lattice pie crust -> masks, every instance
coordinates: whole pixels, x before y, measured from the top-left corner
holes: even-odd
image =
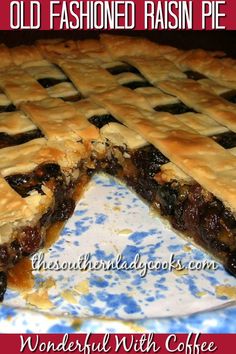
[[[6,290],[8,270],[22,258],[32,255],[43,245],[47,232],[54,224],[65,221],[72,215],[75,204],[75,189],[84,186],[95,171],[104,171],[119,178],[156,209],[178,231],[221,261],[230,272],[236,274],[236,102],[236,61],[219,52],[213,53],[200,50],[183,51],[172,47],[158,45],[142,38],[117,36],[103,34],[99,40],[70,41],[58,40],[41,40],[34,45],[11,48],[1,45],[0,52],[0,253],[0,299]]]

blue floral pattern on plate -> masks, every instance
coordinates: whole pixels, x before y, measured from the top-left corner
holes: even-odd
[[[35,270],[36,285],[30,294],[20,295],[16,292],[8,290],[6,295],[4,304],[0,309],[0,323],[7,333],[19,328],[24,332],[39,332],[44,323],[44,332],[99,331],[103,330],[111,332],[118,331],[126,332],[144,330],[156,332],[187,331],[201,329],[210,332],[234,331],[235,324],[226,320],[229,313],[236,313],[235,308],[213,311],[215,309],[233,305],[234,296],[230,299],[225,296],[216,296],[217,287],[236,287],[236,279],[225,272],[218,263],[215,270],[209,269],[176,271],[174,268],[178,262],[187,267],[192,260],[201,265],[205,262],[213,262],[208,256],[193,246],[188,244],[164,225],[149,208],[124,186],[113,179],[103,175],[98,175],[93,178],[90,186],[79,203],[73,216],[68,222],[59,239],[47,253],[40,253],[42,265],[55,264],[86,264],[81,258],[85,257],[90,265],[101,264],[113,264],[119,256],[129,265],[136,261],[136,269],[88,270]],[[158,268],[147,270],[147,274],[143,276],[143,267],[148,264]],[[44,298],[43,303],[35,307],[37,299]],[[75,322],[74,318],[84,318]],[[106,317],[109,321],[98,319]],[[117,319],[124,320],[129,322],[116,321]]]
[[[230,308],[182,317],[169,318],[145,320],[141,320],[133,322],[127,322],[112,320],[92,319],[80,320],[68,319],[65,317],[50,317],[43,314],[26,310],[13,310],[3,306],[0,312],[0,323],[1,333],[82,333],[86,332],[101,333],[128,333],[139,332],[168,333],[187,333],[191,332],[212,333],[235,333],[236,329],[235,319],[236,315],[236,308]]]

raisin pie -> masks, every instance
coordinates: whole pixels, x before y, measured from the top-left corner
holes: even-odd
[[[172,47],[159,45],[142,38],[103,34],[99,40],[68,41],[62,40],[40,40],[32,46],[19,46],[11,49],[1,44],[0,53],[0,252],[0,296],[2,300],[7,286],[7,273],[20,260],[38,251],[44,244],[48,230],[54,225],[65,221],[72,215],[75,205],[78,187],[81,191],[95,171],[104,171],[120,179],[159,212],[176,231],[220,260],[231,273],[236,274],[236,61],[219,52],[215,53],[201,50],[183,51]]]

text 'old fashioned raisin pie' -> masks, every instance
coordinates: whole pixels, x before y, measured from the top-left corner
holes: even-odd
[[[184,51],[168,46],[162,46],[144,39],[103,34],[99,40],[68,41],[60,40],[41,40],[32,46],[19,46],[14,48],[0,47],[0,248],[0,296],[2,300],[7,286],[7,272],[24,257],[32,255],[43,246],[48,231],[53,225],[66,221],[73,213],[78,187],[81,191],[95,171],[104,171],[117,177],[160,212],[173,228],[221,261],[230,272],[236,274],[236,61],[219,52],[213,53],[201,50]]]

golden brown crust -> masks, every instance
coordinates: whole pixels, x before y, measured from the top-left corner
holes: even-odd
[[[141,76],[134,73],[128,72],[124,72],[126,73],[121,73],[115,76],[115,77],[120,85],[126,84],[132,82],[145,82],[145,78],[143,77],[139,77]]]
[[[107,71],[97,64],[97,62],[91,59],[80,57],[80,59],[74,60],[69,60],[59,59],[57,63],[69,77],[77,89],[81,92],[83,96],[87,97],[94,92],[102,92],[113,88],[117,86],[118,84],[114,77],[107,72]]]
[[[132,110],[132,108],[138,109],[142,110],[153,111],[152,107],[144,97],[135,91],[133,91],[127,88],[121,87],[116,88],[118,89],[112,89],[114,90],[107,91],[100,95],[91,95],[92,100],[99,103],[100,105],[100,99],[98,98],[102,97],[106,103],[107,105],[107,110],[112,113],[112,108],[113,102],[118,107],[120,102],[121,106],[122,111],[123,109],[123,113],[125,116],[124,107],[126,106]],[[109,104],[111,101],[111,107]],[[120,118],[123,119],[122,115]]]
[[[45,146],[47,142],[45,138],[39,138],[41,139],[36,139],[22,145],[3,148],[4,149],[0,149],[0,169],[1,173],[4,177],[7,176],[18,173],[26,173],[31,171],[39,164],[43,162],[40,158],[35,158],[35,156],[39,156],[40,150]],[[53,158],[49,155],[48,157],[49,161]],[[55,153],[54,157],[58,156]]]
[[[71,97],[72,98],[80,94],[78,92],[77,90],[72,83],[68,82],[62,82],[50,87],[49,87],[46,89],[48,94],[50,97],[61,98],[67,98]]]
[[[77,53],[78,51],[77,44],[76,42],[72,40],[58,39],[41,39],[36,42],[36,45],[43,57],[47,57],[47,55],[54,54],[58,54],[69,55],[73,53]]]
[[[160,83],[159,86],[162,90],[168,93],[176,96],[189,107],[193,108],[197,111],[208,115],[219,123],[227,127],[232,131],[236,131],[236,108],[235,104],[231,103],[209,91],[202,86],[198,82],[191,80],[173,80]]]
[[[18,146],[7,147],[0,150],[0,171],[3,177],[20,173],[24,174],[31,171],[41,164],[46,163],[58,163],[64,171],[68,171],[72,170],[82,158],[87,156],[86,148],[80,143],[71,140],[57,141],[49,141],[44,138],[39,138]]]
[[[93,101],[91,99],[87,98],[74,103],[73,106],[74,104],[75,109],[88,119],[95,115],[101,115],[108,114],[107,110],[106,110],[102,107],[98,105]]]
[[[119,59],[125,56],[150,57],[150,52],[152,57],[156,57],[172,51],[174,48],[167,46],[162,46],[152,42],[144,38],[136,37],[132,37],[116,35],[103,34],[100,38],[103,45],[114,59]]]
[[[108,62],[112,61],[112,58],[108,52],[104,47],[100,41],[96,39],[88,39],[84,40],[81,40],[77,42],[78,47],[79,51],[83,54],[87,54],[90,57],[95,58],[101,60],[101,62]]]
[[[165,93],[159,89],[155,87],[145,87],[141,88],[138,88],[134,91],[145,97],[146,99],[152,107],[161,106],[178,103],[179,101],[176,97],[169,95]]]
[[[45,100],[38,102],[25,103],[21,105],[21,108],[36,125],[38,126],[48,139],[55,140],[67,140],[78,141],[82,138],[89,140],[98,138],[99,134],[95,126],[91,125],[85,116],[84,116],[77,110],[73,104],[67,103],[60,99],[50,98]]]
[[[0,44],[0,69],[5,68],[13,64],[13,63],[9,48],[7,48],[5,44]]]
[[[236,67],[228,65],[224,60],[215,57],[209,53],[203,50],[199,49],[187,51],[176,51],[174,54],[173,51],[170,55],[172,60],[177,63],[178,66],[184,70],[191,70],[196,71],[203,74],[210,79],[211,79],[221,85],[233,88],[236,88]]]
[[[43,58],[39,51],[35,46],[30,46],[22,45],[20,46],[11,48],[10,51],[11,56],[13,61],[15,65],[21,65],[27,62],[36,61],[43,59]]]
[[[133,150],[138,149],[148,144],[148,142],[140,135],[125,126],[114,122],[107,124],[103,127],[102,127],[100,131],[101,137],[106,139],[115,146],[128,147],[129,150]]]
[[[229,88],[225,86],[223,86],[210,79],[205,78],[198,81],[201,85],[203,85],[209,92],[213,91],[214,94],[219,95],[220,95],[224,93],[229,91]]]
[[[186,78],[186,75],[176,67],[174,63],[165,58],[161,57],[154,58],[152,57],[147,58],[126,56],[128,57],[122,57],[123,61],[127,62],[137,68],[141,73],[144,77],[148,79],[148,81],[154,85],[158,82],[165,80],[172,79],[182,79]]]
[[[174,164],[173,165],[172,161],[161,166],[161,172],[158,172],[154,177],[155,180],[160,183],[167,183],[176,180],[180,182],[186,184],[191,183],[194,181],[193,180],[190,176],[186,175],[183,171]]]
[[[2,71],[0,74],[0,86],[1,88],[15,105],[17,105],[22,102],[27,101],[37,101],[43,99],[47,97],[47,93],[45,89],[34,79],[29,75],[21,68],[16,66],[13,66],[6,71]]]
[[[35,61],[32,61],[24,63],[22,63],[22,67],[28,74],[32,76],[37,80],[45,78],[52,78],[60,80],[66,79],[66,78],[65,74],[61,71],[54,65],[48,61],[46,60],[39,60]]]
[[[190,112],[188,113],[178,115],[178,119],[179,119],[188,126],[195,130],[202,135],[206,136],[210,136],[223,133],[228,131],[227,127],[223,126],[205,114],[195,113]]]
[[[33,122],[24,115],[23,112],[17,111],[16,112],[2,113],[0,115],[0,132],[6,133],[10,135],[12,135],[27,132],[31,130],[37,129],[37,126],[33,124]]]
[[[77,43],[78,48],[81,53],[86,53],[94,51],[99,51],[104,49],[104,48],[101,42],[97,39],[87,39],[83,40],[79,40]]]
[[[0,93],[0,107],[2,107],[10,105],[11,103],[10,99],[4,94]]]
[[[0,174],[0,225],[1,231],[5,230],[5,232],[0,234],[0,243],[8,241],[8,238],[11,237],[11,232],[18,227],[23,226],[28,223],[29,225],[32,221],[37,223],[37,217],[41,217],[42,213],[46,211],[49,205],[52,200],[52,196],[49,190],[45,188],[45,195],[41,195],[36,192],[26,198],[22,198],[18,193],[13,190],[2,176]],[[6,227],[3,229],[1,228]]]
[[[29,216],[29,209],[27,204],[24,199],[17,194],[9,185],[1,175],[0,178],[0,216],[1,224],[4,224],[8,222],[12,222]]]

